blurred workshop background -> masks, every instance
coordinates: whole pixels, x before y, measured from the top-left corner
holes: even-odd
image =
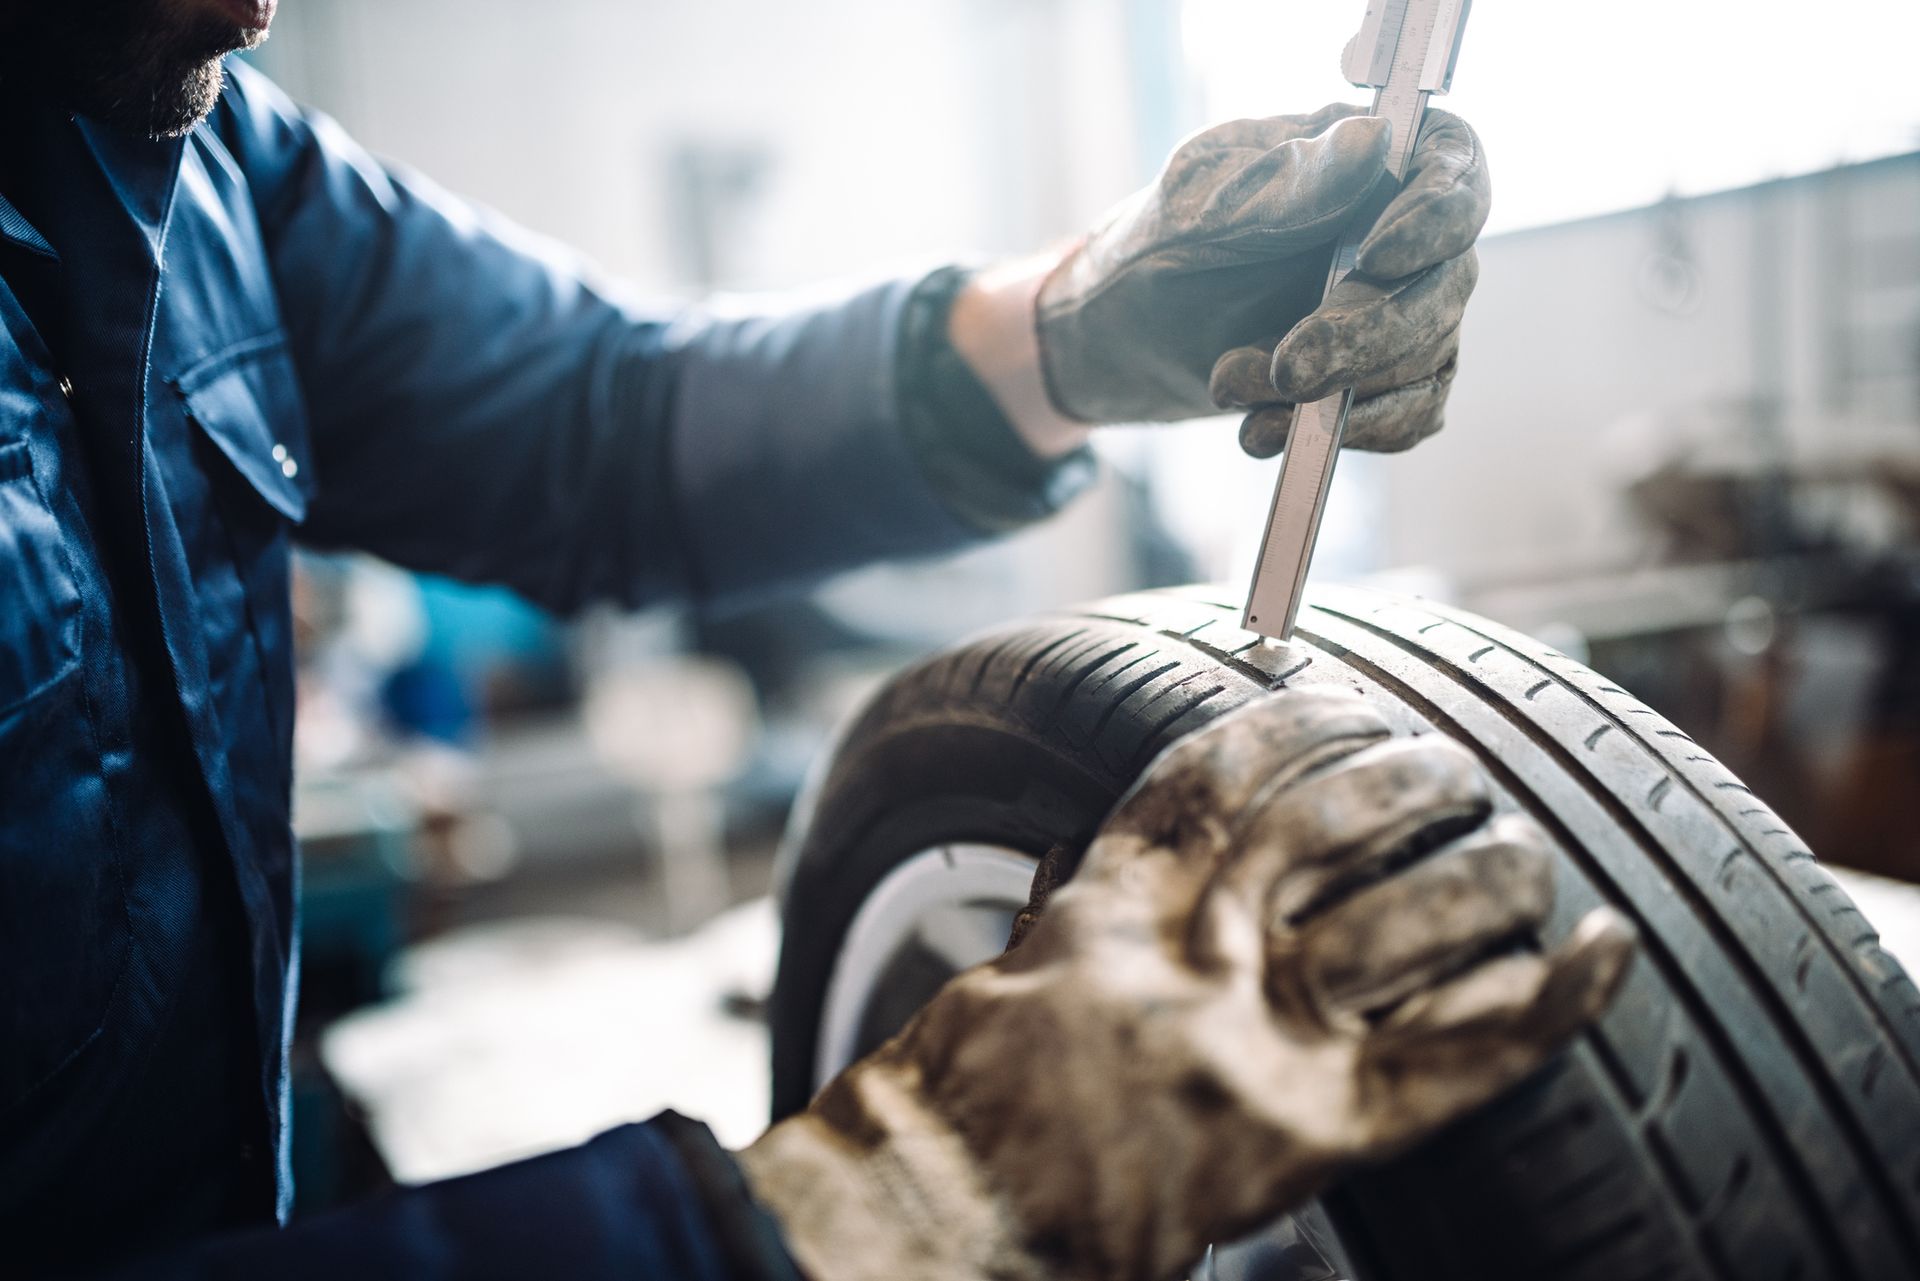
[[[1407,457],[1345,462],[1316,569],[1453,601],[1536,634],[1618,679],[1724,759],[1835,864],[1920,881],[1920,83],[1879,51],[1920,48],[1920,5],[1828,0],[1815,22],[1786,0],[1624,0],[1587,8],[1480,0],[1451,102],[1486,138],[1499,194],[1446,433]],[[505,594],[410,575],[364,559],[304,559],[295,603],[302,631],[298,822],[307,856],[297,1150],[303,1210],[397,1179],[432,1178],[571,1142],[672,1103],[744,1143],[765,1115],[764,1033],[756,1019],[776,948],[769,890],[785,811],[840,716],[901,663],[993,622],[1128,588],[1246,576],[1276,468],[1239,457],[1229,422],[1115,432],[1100,490],[1042,529],[949,562],[874,570],[753,611],[548,620]],[[639,293],[688,299],[1035,249],[1081,229],[1152,173],[1180,136],[1216,118],[1300,110],[1348,97],[1335,56],[1361,15],[1358,0],[702,0],[294,0],[254,61],[377,151],[584,251]],[[1877,881],[1850,882],[1873,913]]]

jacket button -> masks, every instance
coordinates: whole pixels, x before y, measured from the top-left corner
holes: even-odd
[[[289,456],[281,461],[280,466],[283,475],[290,479],[296,476],[299,470],[298,464]]]

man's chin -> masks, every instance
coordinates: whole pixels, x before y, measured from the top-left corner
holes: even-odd
[[[166,85],[157,87],[145,101],[126,102],[124,111],[90,113],[111,127],[157,139],[178,137],[188,132],[206,118],[216,105],[224,83],[224,57],[214,57],[181,72],[177,79]]]
[[[250,22],[204,12],[184,13],[156,0],[95,0],[86,4],[57,0],[28,9],[30,15],[0,56],[0,75],[38,99],[122,131],[152,138],[180,137],[211,113],[224,85],[224,56],[262,43],[273,6],[259,5]],[[239,9],[247,8],[252,0],[234,0]]]
[[[224,58],[232,53],[257,47],[266,39],[270,5],[261,13],[259,25],[244,25],[218,19],[204,19],[192,29],[157,36],[123,84],[135,91],[121,102],[110,103],[111,110],[92,113],[113,127],[155,138],[177,137],[191,130],[214,109],[224,84]]]

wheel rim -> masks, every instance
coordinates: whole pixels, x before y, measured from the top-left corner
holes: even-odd
[[[816,1089],[872,1047],[863,1045],[861,1036],[878,987],[905,946],[916,942],[953,965],[950,974],[992,958],[1003,950],[1013,915],[1026,904],[1037,859],[1018,851],[988,844],[956,843],[923,850],[896,867],[863,902],[846,934],[828,987],[816,1048],[814,1082]],[[1000,920],[997,940],[991,928]]]
[[[1010,847],[981,843],[950,843],[920,851],[894,868],[863,901],[846,933],[829,981],[816,1043],[813,1088],[817,1088],[878,1044],[871,1018],[888,980],[909,948],[945,967],[941,979],[1001,954],[1015,914],[1027,904],[1037,859]],[[1336,1276],[1355,1278],[1353,1269],[1333,1261],[1342,1253],[1320,1206],[1315,1202],[1245,1243],[1210,1252],[1194,1277],[1224,1281],[1318,1281]]]

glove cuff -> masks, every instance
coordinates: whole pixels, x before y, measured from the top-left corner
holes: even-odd
[[[1061,305],[1063,294],[1070,302],[1077,290],[1074,276],[1085,269],[1083,263],[1092,236],[1083,235],[1075,240],[1044,279],[1036,297],[1034,322],[1042,384],[1051,405],[1061,416],[1092,425],[1103,425],[1109,420],[1080,406],[1068,391],[1069,382],[1060,368],[1059,334],[1049,315],[1069,309]]]
[[[792,1257],[776,1219],[753,1195],[736,1159],[720,1145],[707,1125],[666,1109],[648,1123],[672,1146],[706,1210],[713,1239],[727,1263],[727,1274],[742,1281],[803,1281],[802,1273]]]
[[[1043,1281],[1053,1274],[1026,1250],[1020,1232],[960,1136],[931,1108],[918,1090],[918,1073],[906,1065],[878,1059],[862,1063],[835,1080],[809,1110],[776,1126],[739,1156],[755,1195],[779,1215],[795,1257],[814,1281],[894,1281],[903,1275],[934,1281]]]
[[[975,273],[952,266],[929,275],[910,294],[903,319],[898,372],[901,426],[932,486],[956,517],[982,534],[1005,534],[1053,514],[1091,484],[1098,467],[1091,451],[1084,447],[1057,458],[1040,458],[1029,447],[948,339],[948,320],[955,301]]]

